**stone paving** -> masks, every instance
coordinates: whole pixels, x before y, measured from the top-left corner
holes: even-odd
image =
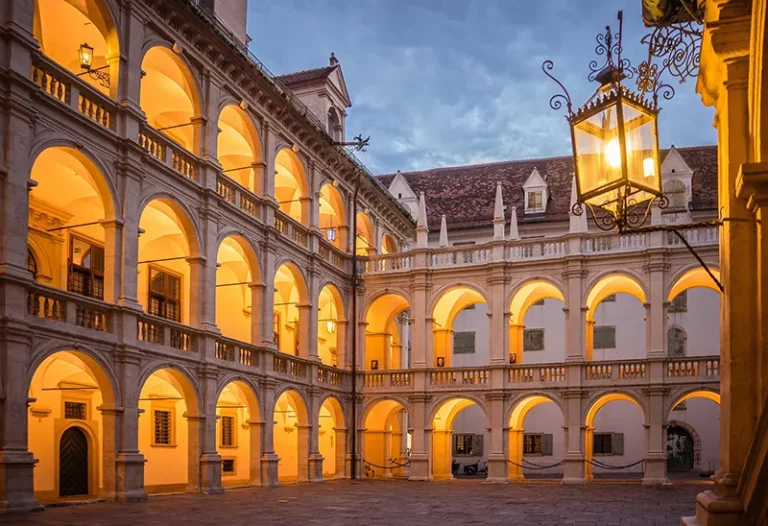
[[[558,525],[588,526],[629,525],[677,525],[681,516],[694,514],[695,495],[709,487],[704,483],[678,483],[662,487],[647,487],[634,483],[596,483],[580,486],[564,485],[546,482],[489,486],[470,479],[441,482],[421,483],[402,481],[333,481],[322,484],[297,484],[274,488],[250,488],[229,490],[224,495],[173,495],[151,497],[148,503],[130,504],[98,503],[48,509],[44,512],[20,515],[0,515],[0,523],[16,526],[107,526],[170,526],[178,524],[189,526],[261,525],[265,524],[354,526],[359,525],[418,525],[505,524],[521,526]]]

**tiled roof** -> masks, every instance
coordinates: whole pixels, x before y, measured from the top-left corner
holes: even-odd
[[[513,161],[505,161],[487,164],[440,168],[402,174],[415,193],[425,192],[429,230],[439,230],[441,215],[445,213],[448,228],[452,230],[486,227],[492,225],[496,183],[501,182],[505,205],[516,206],[519,224],[538,222],[566,221],[568,217],[573,171],[573,160],[571,156]],[[693,172],[692,210],[708,210],[717,208],[717,146],[700,146],[676,148]],[[538,214],[534,217],[524,215],[524,197],[522,187],[535,167],[549,184],[550,200],[545,214]],[[382,183],[388,188],[396,174],[378,175]],[[662,150],[662,160],[670,150]]]
[[[339,66],[337,65],[333,65],[312,69],[310,69],[278,76],[277,78],[289,87],[313,81],[325,79]]]

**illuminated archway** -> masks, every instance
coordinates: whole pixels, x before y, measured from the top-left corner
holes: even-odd
[[[668,471],[685,471],[685,466],[696,472],[715,472],[719,467],[720,433],[720,395],[714,391],[699,389],[676,395],[667,408],[667,441],[666,446]]]
[[[621,295],[627,295],[633,297],[641,304],[636,310],[637,323],[644,322],[646,297],[645,290],[638,280],[626,274],[613,273],[601,277],[590,289],[587,295],[586,305],[587,309],[586,322],[586,359],[591,362],[594,358],[595,342],[595,328],[600,320],[596,319],[596,312],[602,301],[614,300]],[[618,334],[618,327],[614,327],[614,349],[619,349]],[[646,349],[645,345],[637,351],[641,356],[645,356]],[[604,314],[614,317],[616,309],[610,309]],[[610,343],[598,342],[604,350],[609,348]],[[643,326],[641,331],[643,341],[645,341],[645,327]],[[623,355],[622,358],[634,358],[631,356]],[[627,316],[623,315],[622,321],[626,321]],[[625,328],[629,327],[626,323],[622,323]],[[610,356],[614,358],[620,358],[617,356]],[[637,337],[633,341],[641,338]]]
[[[394,293],[386,293],[376,298],[367,308],[366,315],[365,344],[363,362],[365,370],[380,369],[395,369],[407,367],[407,361],[404,352],[408,348],[409,336],[408,332],[409,322],[400,315],[411,308],[408,302],[402,295]]]
[[[400,402],[390,399],[385,399],[377,402],[368,408],[363,420],[364,426],[363,458],[365,463],[365,470],[373,474],[374,478],[389,478],[395,476],[404,475],[404,468],[397,464],[403,464],[406,460],[406,449],[410,447],[407,434],[408,424],[408,417],[406,409]]]
[[[323,478],[343,478],[345,473],[346,437],[346,431],[343,411],[341,405],[337,399],[329,396],[325,400],[320,408],[318,425],[319,445],[319,451],[323,458]]]
[[[713,391],[705,390],[694,390],[696,391],[689,392],[681,396],[674,400],[670,407],[670,410],[674,410],[674,408],[687,401],[693,399],[702,399],[711,401],[715,403],[719,406],[721,403],[721,398],[720,394]]]
[[[87,354],[77,351],[60,351],[49,356],[38,365],[33,374],[29,386],[29,398],[34,401],[28,405],[28,448],[36,460],[33,483],[35,496],[41,503],[89,496],[93,498],[115,492],[114,455],[110,458],[109,451],[114,452],[115,428],[114,415],[102,415],[101,409],[115,406],[113,386],[103,368]],[[68,445],[67,431],[72,428],[84,439],[85,448],[75,448]],[[74,465],[81,467],[77,476],[73,476],[70,468]],[[65,458],[59,453],[62,447],[69,452]]]
[[[238,340],[261,344],[259,335],[261,311],[261,278],[257,259],[250,246],[245,239],[239,236],[229,236],[223,240],[219,246],[217,257],[216,292],[216,322],[223,335]]]
[[[256,195],[261,195],[262,191],[261,171],[258,165],[262,160],[261,145],[257,130],[249,116],[238,106],[231,104],[224,107],[220,113],[218,123],[219,132],[217,138],[217,158],[222,167],[222,173]]]
[[[323,233],[325,239],[336,247],[342,250],[346,250],[347,244],[347,233],[348,229],[346,217],[346,212],[343,200],[337,188],[331,183],[327,183],[321,187],[319,198],[319,227]]]
[[[336,367],[340,364],[344,365],[345,359],[343,346],[345,339],[346,323],[341,295],[335,285],[327,284],[320,292],[318,299],[318,333],[317,352],[323,364]]]
[[[191,491],[197,491],[200,468],[200,434],[203,423],[197,418],[199,414],[199,404],[197,395],[191,380],[184,374],[174,368],[163,368],[153,372],[143,383],[138,402],[139,412],[139,449],[146,461],[144,469],[144,486],[147,493],[165,493]]]
[[[585,478],[589,481],[593,480],[593,467],[591,463],[594,456],[596,424],[596,418],[600,410],[608,404],[614,402],[625,403],[621,411],[625,414],[629,411],[631,406],[635,406],[640,411],[640,428],[644,426],[646,419],[644,408],[634,397],[624,393],[609,393],[600,397],[591,404],[587,412],[585,420]],[[646,433],[639,431],[631,434],[626,438],[630,437],[641,442],[646,439]],[[624,441],[624,437],[622,434],[621,447],[623,456]],[[641,448],[643,459],[645,456],[645,447],[644,444]],[[611,448],[615,447],[611,440]],[[626,462],[618,462],[618,464],[626,464]],[[600,468],[596,468],[600,471],[605,471]],[[614,432],[612,435],[617,436]]]
[[[689,289],[697,287],[701,287],[709,289],[719,293],[719,289],[712,279],[703,268],[697,267],[686,272],[677,279],[670,289],[668,296],[668,301],[672,302],[676,296]],[[720,277],[720,273],[719,269],[710,268],[713,274],[719,281]]]
[[[43,54],[96,89],[109,96],[116,97],[119,84],[119,76],[120,50],[118,33],[109,10],[103,0],[36,0],[34,8],[33,32],[40,45]],[[96,75],[82,74],[86,71],[82,68],[79,54],[80,46],[84,43],[93,48],[91,69],[110,76],[108,82],[101,82]]]
[[[457,416],[464,410],[473,406],[481,407],[473,400],[466,398],[453,398],[442,403],[434,412],[431,422],[431,455],[432,465],[431,474],[433,479],[437,480],[453,478],[452,473],[452,466],[454,459],[454,453],[467,463],[480,462],[484,455],[482,439],[478,445],[478,437],[483,436],[487,425],[485,421],[480,424],[481,434],[472,434],[472,440],[467,438],[466,443],[454,444],[453,436],[454,422]]]
[[[106,221],[113,220],[115,207],[110,185],[93,161],[80,151],[67,147],[52,147],[40,152],[31,169],[30,178],[37,184],[30,190],[28,244],[33,247],[38,269],[36,280],[42,283],[97,299],[113,302],[115,298],[114,283],[114,263],[114,244],[107,245],[106,229],[115,227]],[[100,323],[93,324],[101,327]]]
[[[381,244],[381,253],[386,254],[397,253],[398,251],[397,244],[390,234],[385,233],[382,237]]]
[[[140,96],[140,105],[146,116],[148,124],[164,134],[192,153],[198,153],[199,147],[194,141],[195,137],[193,119],[200,111],[199,97],[196,84],[190,72],[180,58],[170,49],[159,45],[148,50],[144,56],[141,67],[144,74],[141,79]]]
[[[283,482],[308,480],[309,424],[306,405],[302,397],[297,391],[287,390],[280,395],[275,404],[273,419],[273,430],[274,450],[279,459],[278,466],[278,481]]]
[[[137,290],[139,302],[147,313],[168,320],[193,325],[198,323],[198,310],[191,301],[191,262],[189,258],[199,253],[196,235],[190,219],[178,203],[168,198],[158,198],[149,202],[142,211],[139,222],[141,232],[138,242]],[[145,339],[150,342],[154,339],[148,335]]]
[[[358,212],[356,221],[357,225],[357,234],[356,253],[363,256],[372,255],[376,253],[374,230],[370,219],[368,215],[365,211]]]
[[[539,432],[543,429],[530,429],[528,435],[524,434],[526,419],[534,408],[542,405],[547,409],[551,408],[558,414],[561,425],[559,427],[552,411],[546,416],[553,417],[548,422],[547,429],[561,429],[564,418],[561,409],[551,398],[541,395],[532,395],[524,398],[515,404],[510,414],[509,423],[508,457],[510,461],[509,468],[509,478],[513,481],[519,481],[524,479],[524,455],[538,455],[548,460],[541,462],[531,462],[531,465],[548,465],[555,464],[557,459],[563,456],[554,452],[553,442],[560,442],[561,437]],[[541,474],[542,470],[536,470],[536,474]],[[552,470],[545,470],[548,474]]]
[[[275,197],[279,204],[280,211],[302,225],[309,226],[309,200],[308,179],[302,162],[294,152],[284,147],[278,153],[275,159]]]
[[[525,342],[526,316],[532,307],[546,300],[556,300],[564,303],[564,296],[561,290],[553,283],[543,280],[534,280],[523,285],[512,296],[509,309],[510,313],[509,344],[510,362],[518,364],[525,363]],[[563,328],[565,323],[564,315],[561,309],[560,313],[550,313],[562,318]],[[565,356],[561,356],[551,361],[562,361]],[[545,358],[534,363],[541,363],[547,361]]]
[[[461,285],[449,289],[442,293],[435,303],[432,311],[433,325],[433,366],[440,367],[452,367],[454,360],[454,322],[459,314],[465,309],[473,305],[486,303],[483,295],[472,287]]]
[[[682,357],[689,354],[698,355],[719,355],[720,316],[720,291],[711,276],[702,267],[695,267],[682,272],[672,279],[672,284],[669,290],[666,321],[668,327],[666,345],[668,357]],[[713,275],[719,280],[720,273],[718,269],[711,268]]]
[[[216,409],[217,420],[216,425],[216,443],[218,452],[222,459],[222,486],[260,485],[261,479],[261,421],[258,401],[253,389],[244,382],[237,380],[229,383],[222,389],[218,397]]]
[[[273,340],[279,350],[284,353],[297,356],[306,357],[308,353],[309,319],[309,308],[306,284],[300,271],[294,263],[285,263],[279,267],[275,274],[274,283]]]

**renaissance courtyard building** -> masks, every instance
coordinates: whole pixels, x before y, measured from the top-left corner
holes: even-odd
[[[143,500],[150,493],[223,491],[226,487],[324,480],[353,474],[428,480],[451,477],[453,461],[462,455],[486,459],[489,482],[518,481],[545,463],[566,483],[584,483],[621,464],[648,484],[666,483],[668,469],[705,472],[719,468],[720,352],[717,344],[720,289],[679,240],[660,231],[622,236],[600,231],[569,211],[574,198],[571,158],[554,158],[372,177],[345,148],[345,117],[352,104],[339,63],[332,54],[327,67],[276,77],[247,51],[246,1],[138,0],[12,0],[0,13],[2,89],[0,203],[0,507],[35,510],[41,503],[97,497],[121,501]],[[673,207],[652,212],[652,224],[679,224],[718,218],[718,151],[713,147],[669,148],[660,167]],[[718,226],[687,230],[686,239],[718,277]]]

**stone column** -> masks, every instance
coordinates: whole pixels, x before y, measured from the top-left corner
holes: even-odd
[[[205,425],[205,418],[199,415],[186,413],[185,418],[187,419],[188,431],[188,455],[188,478],[186,491],[190,493],[195,493],[205,491],[202,479],[203,474],[201,473],[202,461],[202,453],[203,437]],[[190,405],[187,405],[187,409],[190,410]]]
[[[264,384],[262,392],[262,396],[264,400],[265,414],[264,418],[265,422],[263,437],[263,453],[261,459],[261,478],[262,484],[271,487],[275,487],[279,486],[278,475],[278,465],[279,459],[274,450],[274,415],[275,401],[274,394],[278,384],[274,381],[268,379]]]
[[[432,333],[433,335],[433,345],[434,359],[430,367],[438,367],[438,362],[440,358],[443,358],[444,367],[452,367],[453,336],[454,332],[452,329],[442,328],[435,328]]]
[[[148,498],[144,488],[144,465],[146,461],[138,448],[139,414],[138,401],[142,387],[140,383],[142,353],[135,349],[124,347],[115,353],[116,371],[123,398],[123,411],[117,420],[118,428],[116,432],[119,445],[116,457],[116,500],[120,502],[131,502],[144,501]]]
[[[188,294],[189,311],[187,325],[198,328],[204,323],[203,298],[206,292],[203,287],[206,280],[206,262],[204,257],[188,257],[186,259],[190,268],[190,274],[188,290],[184,289],[182,293],[187,292]]]
[[[513,482],[520,482],[524,480],[523,470],[521,466],[522,464],[523,438],[524,429],[510,429],[508,434],[509,446],[509,458],[514,464],[509,461],[508,474],[508,478]]]
[[[308,412],[310,420],[308,426],[308,478],[310,482],[323,482],[323,462],[324,458],[319,451],[319,415],[321,407],[321,399],[322,393],[312,388],[309,393],[309,403]]]
[[[648,404],[648,412],[647,421],[645,425],[647,449],[645,460],[644,476],[641,482],[645,485],[659,485],[667,483],[666,470],[666,430],[665,403],[667,388],[656,386],[647,389],[645,393]]]
[[[488,464],[488,474],[486,480],[487,483],[506,483],[509,481],[508,472],[508,464],[506,450],[506,443],[504,433],[504,409],[506,396],[500,392],[486,394],[486,400],[489,414],[487,426],[489,439],[487,460]]]
[[[262,437],[264,426],[264,422],[256,420],[250,420],[245,423],[249,426],[249,440],[250,444],[249,467],[249,484],[253,486],[258,486],[262,485],[262,472],[261,468],[262,450]]]
[[[308,304],[299,304],[297,307],[299,314],[299,320],[297,329],[298,347],[298,357],[313,359],[312,353],[314,352],[314,359],[318,360],[316,340],[314,346],[310,340],[311,331],[310,327],[312,323],[311,319],[312,313],[312,306]],[[316,319],[315,324],[316,327]]]
[[[311,425],[307,424],[297,424],[298,440],[298,452],[297,456],[298,462],[298,481],[302,481],[305,482],[310,480],[309,461],[310,435]],[[322,456],[321,455],[318,463],[315,459],[312,466],[316,467],[319,463],[320,478],[322,481]]]
[[[503,366],[508,363],[508,351],[509,345],[507,339],[509,335],[508,330],[505,324],[507,307],[506,303],[507,293],[507,279],[504,274],[504,265],[492,267],[487,282],[490,296],[488,305],[489,313],[489,329],[490,333],[489,344],[489,356],[491,365]],[[495,384],[494,388],[500,388],[502,384]]]
[[[118,437],[118,421],[122,416],[123,411],[121,407],[103,405],[96,408],[101,413],[102,433],[101,442],[102,452],[101,456],[102,464],[102,480],[100,497],[109,501],[116,501],[116,460],[118,449],[117,439]]]
[[[212,494],[223,493],[221,482],[221,457],[217,451],[216,423],[218,418],[216,407],[218,402],[217,391],[218,370],[208,365],[202,365],[199,376],[201,383],[203,400],[202,400],[205,413],[204,417],[199,421],[201,428],[201,444],[199,461],[200,467],[200,490],[205,493]],[[192,457],[192,451],[189,456]]]
[[[121,245],[122,249],[121,256],[118,263],[121,267],[119,273],[121,278],[116,300],[118,305],[138,312],[142,309],[138,301],[138,264],[139,214],[135,213],[140,207],[141,188],[143,173],[141,162],[138,156],[129,155],[122,165],[118,166],[119,179],[123,190],[122,199],[125,212],[130,211],[132,213],[123,213],[123,223],[121,231],[122,239]]]
[[[426,313],[428,303],[427,299],[429,295],[429,285],[426,281],[426,276],[421,275],[419,276],[414,276],[414,282],[411,286],[411,292],[413,304],[411,309],[412,323],[412,349],[411,364],[414,369],[432,367],[431,354],[427,352],[427,347],[431,348],[430,340],[432,335],[431,316]],[[428,328],[427,318],[431,321]]]
[[[525,326],[520,323],[516,323],[509,325],[509,354],[515,354],[515,364],[520,365],[524,363],[524,332]]]
[[[263,309],[263,297],[266,286],[262,283],[253,282],[248,285],[251,292],[251,337],[250,342],[255,345],[262,345],[263,318],[267,317],[271,320],[271,316],[267,316],[268,312]]]
[[[647,345],[647,357],[666,358],[667,299],[665,294],[666,290],[668,265],[665,260],[663,253],[654,253],[649,256],[650,261],[645,267],[645,271],[649,278],[649,292],[650,296],[647,300],[646,309]],[[659,232],[653,234],[663,234]]]
[[[273,334],[274,290],[274,280],[277,269],[275,267],[276,255],[274,245],[266,244],[263,254],[264,256],[264,263],[262,269],[265,288],[263,289],[260,319],[262,323],[261,335],[262,339],[261,345],[274,347]]]
[[[336,345],[337,359],[337,368],[346,369],[351,363],[350,357],[348,355],[347,346],[349,334],[348,329],[349,323],[345,320],[340,320],[336,322],[337,330],[337,341]]]
[[[409,398],[413,414],[412,423],[412,438],[411,471],[409,480],[418,481],[426,481],[430,479],[429,462],[429,457],[427,453],[426,432],[426,424],[428,405],[431,400],[431,396],[424,394],[416,394]]]
[[[320,363],[321,360],[318,354],[318,333],[320,280],[319,271],[314,267],[314,263],[311,263],[307,273],[309,281],[307,289],[309,294],[308,303],[309,301],[309,308],[307,312],[307,326],[306,330],[307,338],[307,353],[305,356]]]
[[[208,194],[200,210],[201,214],[200,245],[199,250],[202,257],[202,267],[198,285],[201,296],[201,313],[198,318],[199,327],[206,330],[220,332],[216,326],[216,280],[218,247],[218,218],[219,214],[215,200]],[[194,297],[190,293],[190,298]]]
[[[567,260],[567,267],[563,275],[566,285],[566,293],[564,310],[565,314],[566,344],[566,362],[582,363],[585,359],[592,360],[587,350],[587,339],[591,333],[587,324],[586,317],[587,311],[583,308],[585,301],[585,284],[586,272],[580,259]]]
[[[99,222],[104,229],[105,238],[104,269],[104,302],[112,304],[116,302],[122,288],[121,258],[123,253],[123,222],[119,220],[112,219]]]
[[[565,461],[563,483],[568,484],[584,484],[587,479],[587,470],[591,471],[585,462],[585,453],[591,445],[586,444],[586,426],[582,418],[583,403],[585,392],[577,388],[570,388],[563,393],[565,406],[564,429]]]
[[[451,430],[444,430],[432,429],[430,433],[431,439],[431,446],[432,468],[431,479],[438,480],[452,479],[451,464],[452,455],[451,446],[452,438],[453,434]]]
[[[336,434],[335,467],[336,465],[336,478],[349,478],[350,471],[347,465],[347,436],[348,428],[335,426],[333,429]]]

